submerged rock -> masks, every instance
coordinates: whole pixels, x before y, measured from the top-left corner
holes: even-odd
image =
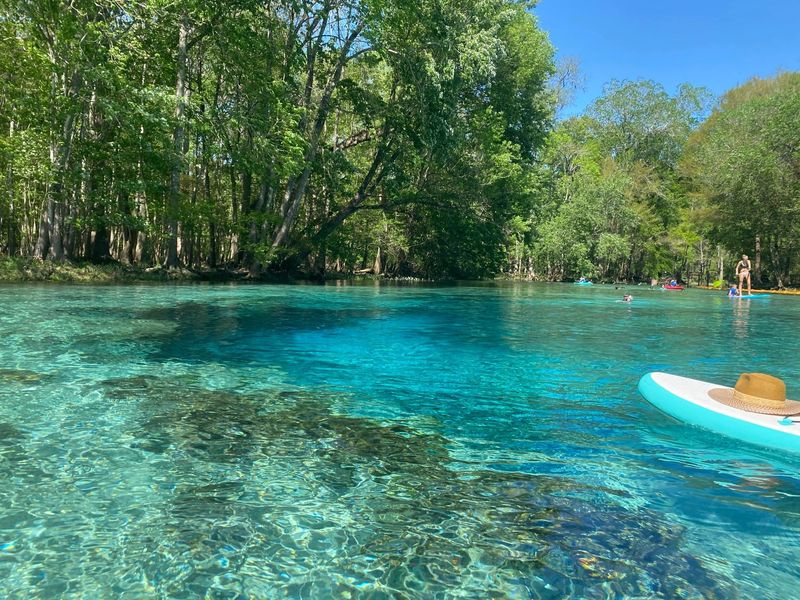
[[[9,423],[0,422],[0,443],[7,442],[14,440],[18,440],[23,438],[24,436],[23,432],[21,431],[13,425]]]
[[[31,383],[36,382],[42,379],[44,375],[33,371],[21,369],[0,369],[0,381],[22,383]]]
[[[735,583],[703,566],[685,547],[685,531],[654,512],[627,509],[587,483],[569,477],[492,470],[476,462],[467,469],[447,452],[453,442],[440,434],[423,433],[404,422],[385,422],[334,413],[332,395],[293,390],[245,394],[204,388],[164,378],[138,377],[105,381],[106,395],[136,402],[138,420],[130,447],[158,460],[162,490],[169,490],[167,506],[133,523],[132,540],[159,531],[158,550],[140,558],[149,581],[184,564],[174,581],[162,580],[159,590],[167,595],[181,586],[205,586],[225,571],[247,595],[269,589],[300,590],[309,597],[358,595],[380,591],[394,597],[428,597],[454,595],[488,598],[525,597],[653,597],[719,598],[736,595]]]

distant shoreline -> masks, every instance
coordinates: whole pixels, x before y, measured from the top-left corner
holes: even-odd
[[[168,269],[161,266],[144,268],[111,261],[100,263],[88,261],[69,261],[57,262],[15,257],[0,257],[0,283],[65,283],[92,284],[210,282],[267,283],[320,283],[338,281],[360,281],[377,280],[415,282],[434,282],[421,277],[383,277],[378,275],[330,273],[325,277],[316,277],[300,274],[277,273],[266,271],[254,278],[246,269],[235,269],[222,267],[197,269],[179,268]]]
[[[297,283],[345,281],[394,281],[436,283],[455,281],[451,279],[433,280],[420,277],[393,277],[378,275],[331,273],[325,277],[316,277],[265,272],[259,277],[253,277],[244,269],[212,268],[198,269],[153,267],[143,268],[115,262],[97,263],[86,261],[75,262],[69,261],[60,262],[40,261],[34,259],[1,257],[0,262],[0,283],[78,283],[88,284],[214,282],[263,283]],[[763,293],[800,296],[800,289],[773,290],[769,289],[752,289],[753,293]],[[613,282],[596,282],[597,286],[630,286],[637,287],[644,284]],[[726,288],[714,288],[710,286],[688,286],[688,289],[701,289],[711,291],[726,291]],[[517,281],[512,278],[498,276],[495,281]],[[540,281],[539,283],[574,283],[570,281],[559,282]]]
[[[60,262],[43,261],[19,258],[0,258],[0,283],[32,283],[36,282],[97,284],[110,283],[218,281],[247,281],[247,273],[221,269],[194,270],[190,269],[141,268],[114,262],[102,263],[64,261]]]

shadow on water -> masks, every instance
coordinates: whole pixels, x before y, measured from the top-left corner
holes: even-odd
[[[166,493],[164,504],[143,510],[129,524],[124,537],[142,555],[125,557],[140,564],[116,584],[117,591],[140,589],[143,581],[161,594],[182,596],[213,593],[218,597],[280,596],[306,598],[357,596],[375,598],[463,595],[485,598],[530,597],[538,598],[640,596],[727,598],[736,590],[732,581],[709,570],[683,549],[685,531],[646,509],[630,510],[610,503],[585,500],[588,484],[557,476],[457,467],[447,448],[452,442],[438,433],[423,433],[403,422],[388,423],[337,414],[330,409],[336,398],[294,391],[247,395],[207,389],[152,377],[107,380],[102,387],[107,397],[136,406],[139,417],[129,434],[131,447],[159,465],[158,487]]]
[[[151,352],[151,359],[178,359],[182,361],[205,361],[214,356],[224,357],[227,364],[250,362],[254,356],[285,343],[288,335],[306,331],[315,331],[335,328],[365,320],[386,318],[389,311],[380,309],[341,307],[316,308],[312,306],[290,306],[283,304],[259,304],[247,307],[191,302],[183,302],[169,306],[155,307],[128,313],[131,322],[148,323],[148,327],[137,331],[137,337],[155,344]],[[157,327],[156,323],[163,323],[165,327]],[[107,343],[101,339],[98,343]]]

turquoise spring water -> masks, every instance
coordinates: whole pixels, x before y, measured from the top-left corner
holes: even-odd
[[[661,370],[731,385],[741,370],[765,370],[787,379],[791,397],[800,398],[800,299],[779,297],[741,302],[703,291],[663,292],[633,287],[634,304],[619,303],[623,289],[510,283],[445,287],[372,285],[286,286],[3,286],[0,294],[0,597],[9,598],[690,598],[786,598],[795,596],[800,582],[800,458],[752,447],[674,422],[644,402],[635,391],[643,372]]]

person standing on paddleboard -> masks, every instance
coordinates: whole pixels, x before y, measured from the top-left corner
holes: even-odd
[[[751,286],[751,277],[750,272],[751,268],[751,264],[747,255],[743,253],[742,258],[737,264],[736,269],[736,275],[739,279],[739,294],[743,295],[744,292],[743,285],[745,277],[747,281],[747,291],[748,295],[752,295]]]

